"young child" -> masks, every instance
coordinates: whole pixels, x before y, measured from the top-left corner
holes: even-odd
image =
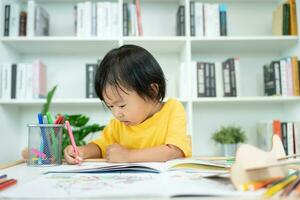
[[[183,107],[181,103],[174,99],[169,99],[164,103],[161,101],[165,98],[166,87],[165,78],[162,69],[156,60],[148,51],[141,47],[133,45],[126,45],[112,50],[105,56],[96,72],[95,81],[95,90],[98,96],[112,112],[114,117],[106,127],[99,138],[84,146],[78,147],[79,156],[76,156],[72,146],[67,146],[64,150],[64,157],[68,163],[73,164],[80,162],[80,160],[90,158],[106,158],[108,162],[145,162],[166,161],[172,159],[191,156],[191,145],[187,135],[186,122],[186,115]]]

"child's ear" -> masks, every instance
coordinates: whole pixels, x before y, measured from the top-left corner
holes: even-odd
[[[158,95],[159,91],[159,85],[156,83],[152,83],[150,86],[150,90],[152,94],[153,97],[156,97]]]

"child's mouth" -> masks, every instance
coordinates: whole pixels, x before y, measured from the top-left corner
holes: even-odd
[[[123,123],[127,126],[131,123],[128,121],[123,121]]]

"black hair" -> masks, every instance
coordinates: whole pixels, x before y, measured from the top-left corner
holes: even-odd
[[[94,84],[96,93],[100,100],[104,101],[103,94],[105,92],[105,88],[109,85],[111,85],[124,91],[122,87],[130,91],[134,90],[138,95],[144,99],[148,99],[160,101],[164,99],[166,91],[166,83],[165,79],[164,74],[159,64],[153,56],[145,49],[141,47],[134,45],[122,45],[124,46],[110,50],[105,56],[99,65],[96,72],[95,79],[95,84]],[[155,84],[158,86],[157,91],[153,90],[150,84]]]

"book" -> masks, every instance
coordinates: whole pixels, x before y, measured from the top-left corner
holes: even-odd
[[[219,5],[220,17],[220,35],[223,36],[227,36],[227,8],[225,4],[221,4]]]
[[[212,160],[212,161],[196,159],[177,159],[164,162],[154,162],[132,163],[118,163],[96,162],[83,162],[80,166],[75,165],[61,166],[55,167],[45,173],[97,173],[120,172],[138,172],[157,173],[161,173],[169,171],[195,171],[208,172],[221,173],[228,172],[230,165],[222,160]]]
[[[36,198],[43,198],[47,195],[47,198],[63,199],[68,198],[82,198],[87,199],[96,198],[101,199],[114,198],[118,199],[123,198],[128,199],[128,197],[143,199],[151,197],[157,199],[167,199],[171,197],[182,197],[201,196],[205,197],[210,196],[235,196],[239,199],[245,197],[258,199],[262,192],[248,192],[236,191],[228,179],[210,179],[202,178],[199,174],[189,173],[164,173],[160,174],[138,173],[117,173],[95,174],[48,174],[40,176],[37,176],[32,180],[20,185],[13,190],[6,190],[0,194],[0,198],[10,198],[14,199],[18,198],[22,199],[27,198],[31,199]]]
[[[26,36],[27,26],[27,12],[22,11],[20,14],[20,18],[19,23],[20,23],[19,28],[19,36]]]
[[[95,98],[97,97],[94,87],[94,80],[97,68],[98,65],[96,64],[86,64],[86,98]]]

